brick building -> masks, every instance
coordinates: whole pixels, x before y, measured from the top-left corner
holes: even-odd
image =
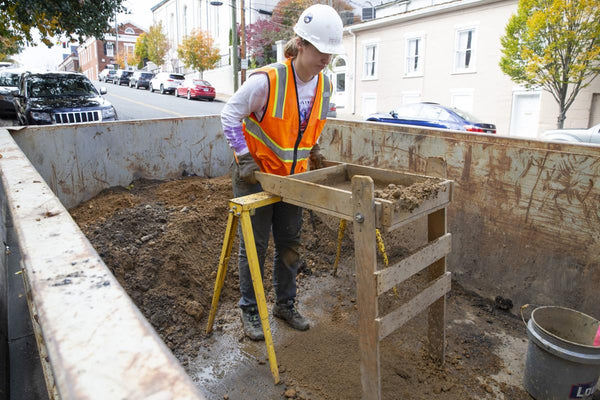
[[[119,55],[126,55],[133,56],[137,38],[146,31],[131,22],[125,22],[118,25],[117,35],[114,31],[109,34],[105,35],[104,40],[99,40],[93,37],[88,39],[77,48],[77,52],[81,71],[90,79],[97,80],[100,72],[108,66],[116,64],[116,60]],[[133,64],[128,67],[135,67]]]

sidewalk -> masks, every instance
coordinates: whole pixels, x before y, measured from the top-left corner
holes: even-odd
[[[215,97],[215,101],[217,101],[226,103],[232,96],[233,95],[219,93],[217,92]]]

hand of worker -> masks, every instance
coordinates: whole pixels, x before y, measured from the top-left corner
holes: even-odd
[[[251,184],[255,184],[258,182],[254,176],[254,171],[260,171],[259,167],[250,153],[247,153],[243,155],[238,157],[237,156],[237,160],[239,168],[239,175],[241,179],[247,183]]]
[[[317,142],[312,148],[310,152],[309,159],[309,168],[310,170],[314,170],[319,169],[324,167],[323,162],[325,161],[325,157],[321,154],[319,145]]]

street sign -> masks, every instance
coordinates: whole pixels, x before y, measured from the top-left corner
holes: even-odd
[[[247,58],[243,58],[242,60],[241,58],[241,69],[248,69],[248,60]]]

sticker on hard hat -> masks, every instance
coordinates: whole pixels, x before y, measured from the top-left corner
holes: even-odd
[[[304,20],[303,20],[305,24],[307,24],[311,22],[313,17],[311,13],[307,14],[304,18]]]

